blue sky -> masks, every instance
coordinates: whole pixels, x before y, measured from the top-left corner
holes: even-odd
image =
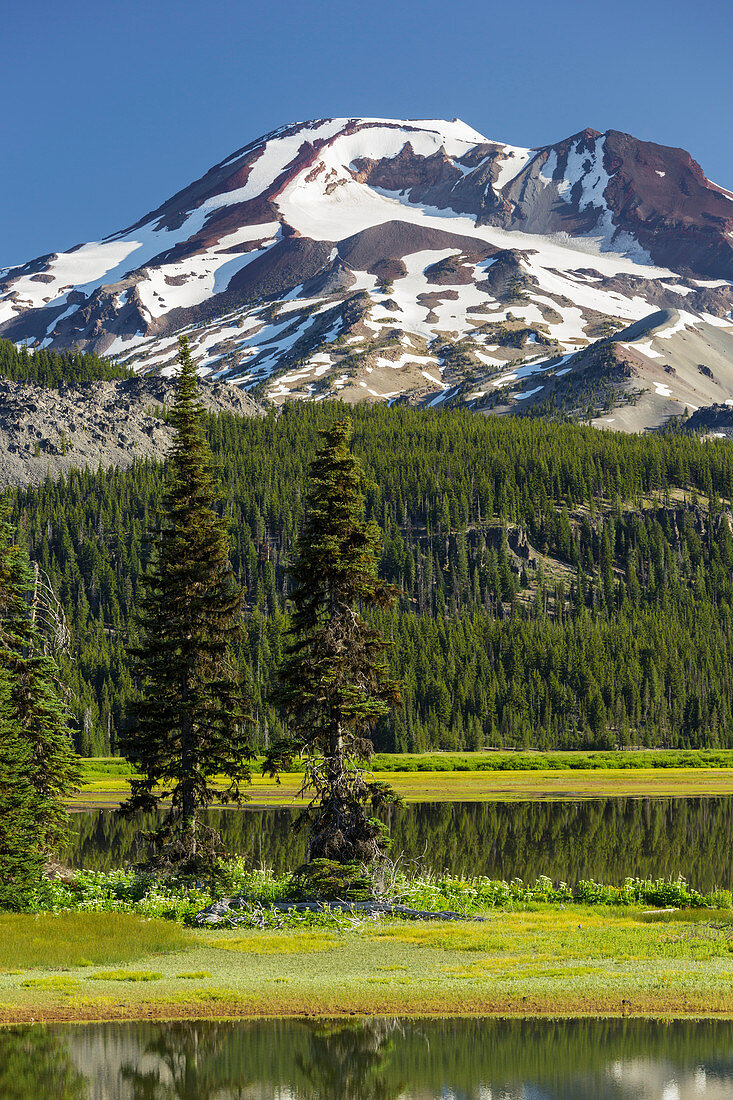
[[[488,137],[527,147],[550,143],[586,127],[624,130],[644,139],[687,148],[713,180],[733,189],[731,41],[733,6],[729,0],[621,0],[600,6],[591,0],[399,0],[350,3],[346,0],[126,0],[112,3],[96,0],[40,0],[22,4],[5,1],[2,14],[3,109],[0,113],[0,267],[102,236],[128,225],[241,145],[283,123],[327,116],[461,118]]]

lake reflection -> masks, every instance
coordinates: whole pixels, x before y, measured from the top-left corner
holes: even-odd
[[[669,878],[681,874],[699,890],[733,886],[733,796],[709,798],[611,799],[578,802],[462,803],[417,804],[392,808],[385,816],[392,838],[392,854],[438,872],[447,869],[458,875],[485,875],[495,878],[533,881],[542,874],[571,885],[584,878],[617,885],[629,876]],[[209,820],[220,829],[229,852],[247,855],[255,866],[266,865],[279,872],[294,868],[305,859],[305,838],[290,829],[296,811],[277,809],[260,811],[236,810],[210,813]],[[98,869],[114,867],[135,858],[137,825],[107,810],[73,815],[74,836],[65,857],[72,865]]]
[[[435,1021],[372,1019],[365,1021],[185,1022],[174,1024],[116,1024],[0,1030],[0,1096],[8,1100],[232,1100],[489,1100],[720,1100],[733,1096],[733,1026],[730,1022],[578,1021],[466,1020]]]

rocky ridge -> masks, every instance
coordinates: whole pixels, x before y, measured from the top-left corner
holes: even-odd
[[[48,476],[55,478],[73,468],[129,465],[137,458],[158,459],[167,451],[174,432],[163,416],[175,400],[175,382],[156,376],[146,376],[127,380],[86,382],[53,389],[0,379],[0,485],[38,483]],[[221,383],[201,384],[201,401],[208,410],[246,416],[263,415],[261,406],[238,388]]]

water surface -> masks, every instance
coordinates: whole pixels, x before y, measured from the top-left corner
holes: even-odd
[[[191,1022],[157,1025],[142,1023],[0,1029],[0,1095],[5,1100],[251,1100],[530,1100],[720,1100],[733,1096],[733,1026],[730,1022],[576,1021],[466,1020],[436,1021],[373,1019],[348,1021]]]
[[[392,858],[400,857],[407,866],[412,860],[433,871],[531,881],[542,875],[573,885],[582,878],[618,885],[628,876],[669,878],[681,874],[699,890],[733,886],[733,796],[702,798],[611,798],[581,802],[421,803],[392,808],[385,816],[392,839]],[[229,852],[246,855],[255,866],[267,865],[280,872],[297,867],[305,857],[305,837],[290,828],[297,812],[285,809],[213,811],[208,819],[220,829]],[[104,809],[72,815],[74,834],[65,858],[73,865],[101,869],[118,866],[135,858],[139,825]]]

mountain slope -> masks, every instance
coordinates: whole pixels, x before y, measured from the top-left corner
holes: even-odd
[[[108,354],[137,370],[173,370],[177,332],[187,330],[199,369],[259,390],[272,401],[340,395],[348,401],[405,399],[423,404],[464,403],[479,409],[600,414],[612,426],[637,429],[662,422],[675,412],[733,398],[733,194],[709,182],[689,154],[617,133],[588,130],[538,150],[521,149],[485,138],[461,122],[331,119],[282,128],[238,151],[132,226],[105,239],[0,272],[0,336],[62,350],[73,346]],[[661,310],[674,320],[648,337]]]

